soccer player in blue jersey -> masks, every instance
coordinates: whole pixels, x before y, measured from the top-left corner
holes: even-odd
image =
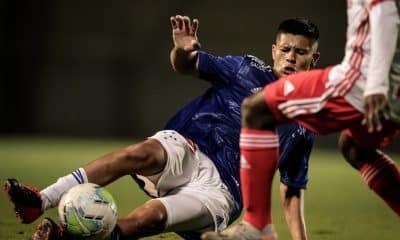
[[[240,127],[240,105],[244,98],[260,90],[262,86],[274,81],[280,76],[285,76],[295,72],[309,69],[320,58],[317,51],[318,31],[315,25],[303,19],[288,19],[279,26],[276,42],[272,47],[274,63],[273,67],[265,65],[261,60],[251,55],[218,57],[199,50],[200,46],[197,36],[198,20],[191,21],[188,17],[176,16],[171,18],[174,47],[171,52],[171,62],[174,69],[179,73],[196,75],[210,83],[211,87],[203,94],[184,107],[166,124],[165,128],[145,140],[103,156],[63,177],[40,192],[32,187],[20,183],[14,179],[7,180],[4,187],[14,205],[15,211],[23,223],[31,223],[40,217],[45,210],[57,206],[62,194],[75,185],[90,182],[104,186],[125,175],[131,175],[144,190],[153,198],[119,219],[110,239],[131,239],[170,231],[179,233],[182,237],[197,239],[201,232],[223,230],[240,215],[242,208],[239,174],[240,165],[246,166],[245,162],[240,163],[239,143]],[[306,235],[303,216],[303,192],[307,182],[308,161],[315,136],[296,123],[279,126],[281,152],[279,167],[281,174],[281,193],[286,217],[293,239],[306,239]],[[44,218],[33,235],[33,239],[72,239],[49,218]],[[271,240],[276,237],[275,230],[271,228]],[[290,165],[286,164],[288,159],[292,161]]]

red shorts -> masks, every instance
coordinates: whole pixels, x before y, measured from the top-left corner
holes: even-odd
[[[342,97],[331,97],[327,91],[326,85],[328,81],[328,77],[331,67],[320,70],[312,70],[295,74],[282,78],[277,81],[266,86],[263,91],[266,103],[276,119],[280,122],[285,122],[289,120],[294,120],[308,129],[318,134],[328,134],[347,129],[347,134],[353,137],[360,146],[369,147],[380,147],[386,144],[398,134],[400,127],[393,124],[385,124],[382,132],[369,134],[364,126],[360,125],[364,115],[357,110]]]

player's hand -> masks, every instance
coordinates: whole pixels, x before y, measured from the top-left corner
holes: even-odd
[[[383,118],[388,119],[387,111],[388,103],[386,96],[383,94],[371,94],[373,95],[366,96],[364,99],[364,108],[365,112],[364,115],[364,119],[362,120],[362,124],[365,125],[370,133],[374,132],[378,132],[382,130],[382,120]]]
[[[187,16],[176,15],[171,17],[170,18],[171,25],[172,29],[172,35],[175,48],[182,49],[188,52],[195,51],[200,49],[200,44],[197,37],[197,33],[199,22],[196,18],[192,20]]]

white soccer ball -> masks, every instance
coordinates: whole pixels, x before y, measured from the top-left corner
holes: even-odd
[[[117,219],[117,208],[114,200],[111,194],[104,188],[92,183],[86,183],[84,184],[80,184],[68,190],[62,197],[58,207],[58,211],[61,223],[65,230],[71,235],[93,239],[102,239],[108,236],[115,226]]]

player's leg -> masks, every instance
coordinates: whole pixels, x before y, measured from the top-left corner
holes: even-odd
[[[318,97],[326,93],[325,84],[327,80],[330,69],[328,68],[324,70],[317,70],[296,74],[279,80],[266,86],[263,91],[255,94],[245,99],[242,104],[242,129],[240,138],[241,162],[241,184],[243,195],[243,201],[245,210],[244,221],[248,222],[260,230],[272,223],[271,208],[270,202],[271,196],[271,186],[277,163],[278,157],[278,137],[275,127],[278,123],[282,123],[288,121],[292,118],[312,130],[318,131],[329,129],[325,126],[326,122],[318,125],[319,121],[317,116],[313,116],[313,108],[322,109],[326,104],[326,99]],[[314,126],[318,126],[317,130]]]
[[[179,195],[172,195],[166,198],[158,199],[153,199],[140,206],[124,216],[118,219],[116,227],[107,239],[112,240],[137,239],[148,236],[159,234],[165,232],[179,232],[201,230],[213,230],[214,224],[213,218],[206,206],[194,196]],[[69,235],[59,226],[49,218],[45,218],[38,226],[32,237],[35,240],[54,240],[58,239],[69,240],[74,240],[78,238]]]
[[[229,221],[230,215],[233,211],[233,198],[225,185],[222,181],[218,171],[212,161],[195,146],[190,140],[186,139],[178,133],[174,131],[161,131],[153,137],[161,143],[167,154],[167,163],[164,169],[155,177],[151,176],[145,177],[139,176],[141,181],[145,181],[145,185],[144,189],[148,192],[159,193],[156,201],[161,202],[166,214],[163,215],[163,231],[171,231],[181,233],[187,235],[186,231],[196,231],[196,232],[213,230],[225,227]],[[138,215],[137,210],[133,210],[132,215],[128,215],[126,229],[132,229],[127,225],[135,223],[134,217]],[[150,229],[154,229],[150,221],[146,226]],[[129,236],[137,233],[131,232],[127,232]],[[121,221],[121,227],[122,233],[124,228]],[[158,221],[157,225],[162,226]],[[147,209],[138,209],[141,211]],[[161,229],[155,229],[157,232]]]
[[[134,210],[126,216],[118,220],[117,225],[118,225],[121,239],[137,239],[140,237],[150,236],[164,232],[176,232],[194,230],[198,230],[205,227],[213,226],[213,219],[205,206],[199,200],[189,196],[174,195],[162,200],[156,199],[148,201],[147,203]]]
[[[275,125],[289,120],[286,110],[293,110],[290,105],[288,109],[284,109],[287,105],[293,102],[303,102],[298,109],[295,105],[294,110],[303,110],[299,113],[309,113],[308,108],[304,111],[303,106],[308,107],[303,99],[311,99],[318,100],[317,96],[323,95],[325,83],[328,75],[328,71],[313,71],[291,75],[289,79],[283,78],[266,86],[263,91],[246,98],[242,104],[242,128],[240,136],[241,166],[240,172],[241,180],[241,187],[243,195],[244,215],[244,222],[237,227],[234,231],[223,232],[221,239],[237,239],[237,235],[246,239],[246,232],[255,229],[259,232],[259,238],[262,239],[263,233],[269,234],[273,240],[276,235],[271,235],[272,224],[271,207],[271,187],[278,160],[278,136],[275,129]],[[317,102],[311,102],[312,106],[316,106]],[[290,99],[301,99],[298,101],[290,101]],[[289,112],[290,116],[293,116],[293,112]],[[310,83],[310,85],[304,84],[305,82]],[[315,120],[309,127],[314,125]],[[286,105],[281,108],[282,104]],[[316,118],[309,118],[312,120]]]
[[[244,214],[242,222],[220,233],[216,233],[210,232],[202,235],[203,239],[213,240],[220,239],[262,239],[275,240],[277,237],[272,220],[271,209],[271,192],[273,176],[276,170],[278,157],[278,137],[274,127],[275,121],[266,104],[263,92],[260,92],[244,99],[241,110],[242,122],[242,127],[240,137],[241,169],[240,167],[241,188],[243,199]]]
[[[281,183],[280,186],[280,193],[284,214],[287,225],[291,234],[292,240],[306,240],[307,238],[305,222],[304,217],[304,189],[297,188],[291,187]]]
[[[147,202],[143,205],[135,209],[127,215],[118,219],[116,226],[110,235],[107,239],[112,240],[116,239],[120,240],[125,239],[137,239],[140,237],[160,233],[163,231],[166,225],[167,213],[165,208],[161,202],[157,200],[152,200]],[[76,236],[72,236],[65,232],[61,226],[49,218],[44,218],[38,226],[32,236],[32,240],[68,240],[83,239]]]
[[[387,155],[386,155],[372,146],[378,144],[381,139],[380,136],[369,136],[367,133],[355,136],[358,140],[359,137],[370,144],[364,146],[354,140],[352,134],[357,134],[357,132],[352,132],[346,131],[341,134],[339,142],[339,146],[347,162],[360,172],[365,183],[380,197],[385,201],[388,206],[392,208],[395,213],[400,217],[400,172],[394,161]],[[392,135],[395,131],[391,130]]]
[[[157,141],[165,153],[168,160],[161,172],[150,176],[145,176],[146,173],[140,172],[144,175],[135,174],[135,179],[144,184],[141,184],[145,191],[155,196],[161,193],[161,197],[149,201],[118,220],[117,225],[111,235],[111,239],[136,239],[139,237],[151,235],[167,231],[174,231],[197,230],[207,226],[214,226],[214,219],[205,204],[199,200],[210,192],[217,192],[216,195],[226,200],[228,199],[217,194],[222,194],[222,191],[212,185],[210,190],[207,184],[201,185],[201,189],[193,196],[190,192],[196,188],[190,186],[192,180],[199,180],[193,176],[204,176],[204,182],[211,183],[216,179],[222,184],[219,175],[213,176],[207,173],[213,171],[206,171],[210,168],[201,168],[206,172],[200,174],[200,167],[204,165],[201,161],[205,156],[196,151],[193,144],[178,133],[174,131],[165,131],[161,131],[149,138]],[[56,235],[54,234],[48,234],[48,231],[57,232],[54,227],[47,227],[49,222],[44,219],[44,224],[39,225],[38,229],[33,236],[40,236]],[[223,205],[216,205],[222,211],[229,208]],[[63,238],[69,237],[64,233]],[[200,191],[203,195],[198,197]]]
[[[278,153],[278,136],[274,128],[275,120],[265,101],[264,92],[260,92],[244,99],[241,110],[242,118],[242,128],[240,136],[241,166],[240,171],[241,183],[241,187],[243,194],[243,203],[245,211],[243,217],[244,221],[262,231],[269,229],[272,222],[272,216],[270,211],[271,203],[271,190],[273,177],[277,167]]]
[[[168,153],[168,163],[160,176],[158,181],[152,180],[159,193],[166,193],[161,197],[151,200],[144,205],[136,209],[126,216],[118,221],[118,225],[122,236],[134,238],[152,235],[163,232],[176,232],[186,238],[195,235],[199,236],[201,232],[208,231],[214,231],[218,229],[224,229],[230,220],[230,215],[234,212],[233,207],[233,198],[222,181],[218,171],[215,166],[209,158],[198,150],[186,148],[189,144],[180,137],[177,137],[182,139],[172,146],[170,145],[175,141],[168,137],[169,141],[160,140]],[[178,158],[172,154],[172,148],[176,150],[182,147],[186,149],[186,154]],[[176,169],[183,169],[183,173],[177,176]],[[150,190],[150,184],[148,184],[147,192]]]
[[[4,185],[5,190],[9,196],[9,198],[14,205],[15,210],[22,223],[30,223],[37,219],[44,211],[57,205],[63,193],[74,186],[80,184],[87,182],[96,183],[103,186],[117,179],[122,176],[129,174],[134,174],[151,175],[161,171],[164,167],[166,162],[166,153],[162,146],[157,140],[152,139],[148,139],[144,141],[113,152],[103,156],[82,168],[77,169],[70,174],[60,178],[54,183],[39,192],[32,187],[22,184],[15,180],[11,179],[7,180]]]
[[[127,147],[107,154],[91,162],[84,167],[76,170],[72,173],[64,177],[58,179],[58,181],[41,191],[44,210],[57,206],[60,199],[63,193],[75,185],[89,182],[104,186],[123,176],[130,174],[140,174],[146,176],[155,174],[159,172],[164,168],[166,161],[166,153],[162,146],[157,140],[152,139],[148,139],[137,144],[134,144]]]
[[[293,134],[298,134],[295,142],[291,142],[290,146],[284,144],[280,150],[279,168],[280,176],[280,193],[285,219],[289,229],[292,239],[293,240],[306,240],[307,238],[306,228],[304,216],[304,190],[307,186],[308,180],[308,169],[309,159],[314,140],[314,134],[305,131],[302,134],[297,131]],[[292,134],[288,135],[280,135],[280,142],[284,141],[287,138],[292,138]],[[302,129],[299,125],[295,129]]]

